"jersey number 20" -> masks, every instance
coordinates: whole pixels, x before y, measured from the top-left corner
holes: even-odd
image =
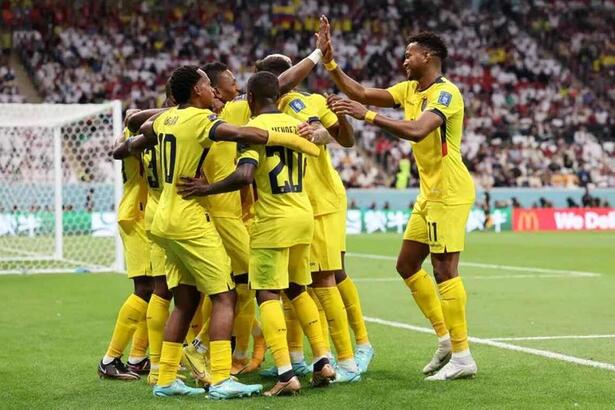
[[[302,192],[303,170],[304,172],[303,154],[295,152],[291,149],[279,146],[269,146],[265,148],[267,157],[279,156],[280,162],[269,172],[269,176],[272,194],[281,194],[293,192]],[[286,167],[287,169],[288,177],[289,178],[282,181],[282,185],[278,185],[278,177]],[[294,173],[294,155],[297,154],[297,160],[296,179]]]

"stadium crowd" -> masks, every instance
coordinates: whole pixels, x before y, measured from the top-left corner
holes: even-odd
[[[401,63],[407,35],[426,28],[441,33],[449,46],[447,77],[460,86],[466,101],[466,121],[463,151],[468,165],[480,187],[515,186],[615,186],[615,148],[607,139],[615,135],[613,88],[612,74],[613,28],[610,17],[588,12],[587,20],[576,21],[578,6],[559,16],[563,2],[522,2],[512,11],[496,2],[477,10],[466,7],[464,2],[408,2],[389,0],[374,8],[373,1],[341,1],[323,5],[315,0],[262,3],[217,1],[209,4],[170,0],[161,5],[151,1],[134,2],[137,6],[120,10],[104,2],[48,1],[34,8],[30,2],[4,2],[3,17],[14,29],[14,42],[46,102],[86,103],[118,98],[128,107],[149,107],[161,104],[164,81],[177,65],[219,59],[228,63],[242,87],[253,69],[253,62],[271,52],[282,52],[297,61],[311,51],[318,13],[326,13],[334,25],[336,54],[348,74],[371,86],[386,87],[403,79]],[[356,123],[360,146],[368,157],[354,151],[336,150],[333,160],[348,187],[411,186],[418,184],[410,144],[393,138],[370,126]],[[308,79],[307,88],[321,92],[336,92],[322,68]],[[588,20],[605,29],[588,31],[579,25]],[[561,55],[565,39],[574,39],[567,58]],[[593,50],[590,60],[579,57],[588,50]],[[545,50],[545,46],[554,50],[560,61]],[[607,48],[596,48],[606,38]],[[504,16],[517,15],[516,23]],[[605,8],[614,2],[604,0]]]

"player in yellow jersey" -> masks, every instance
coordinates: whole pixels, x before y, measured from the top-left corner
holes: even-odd
[[[233,364],[231,373],[235,375],[254,371],[259,367],[264,357],[265,346],[263,337],[255,338],[255,353],[254,360],[250,360],[248,353],[250,338],[255,318],[255,293],[248,288],[248,272],[250,241],[248,230],[242,219],[242,208],[241,195],[239,191],[235,191],[211,196],[205,198],[206,205],[231,261],[237,294],[236,316],[234,324],[235,348],[233,352]],[[213,144],[209,154],[204,163],[203,170],[205,178],[211,183],[222,180],[235,170],[237,154],[237,144],[230,141],[220,141]],[[236,98],[239,93],[235,78],[232,73],[225,64],[219,62],[207,63],[203,68],[212,82],[216,99],[226,105]],[[233,118],[229,121],[221,114],[221,119],[233,124],[244,124]]]
[[[145,172],[145,179],[147,183],[147,201],[144,214],[144,227],[150,248],[149,254],[153,287],[153,291],[148,306],[146,317],[147,321],[151,366],[147,382],[152,385],[156,384],[158,376],[159,362],[163,336],[164,326],[169,315],[169,308],[172,295],[166,284],[165,265],[166,257],[164,251],[158,244],[151,240],[151,225],[156,212],[163,185],[161,178],[162,174],[162,167],[159,146],[156,145],[145,151],[142,156],[142,161]],[[141,125],[154,115],[160,115],[165,109],[144,110],[127,117],[127,125],[133,132],[137,132]],[[169,84],[167,83],[165,104],[167,108],[175,105],[170,92]]]
[[[206,108],[212,105],[213,92],[207,75],[196,66],[182,66],[175,70],[169,80],[172,94],[178,106],[170,108],[154,120],[150,119],[140,128],[144,135],[126,140],[124,148],[128,153],[158,144],[161,152],[163,189],[151,229],[153,238],[166,252],[167,284],[173,293],[175,306],[166,324],[161,354],[158,382],[153,393],[160,397],[203,394],[204,390],[185,386],[177,377],[177,370],[182,352],[182,344],[202,293],[210,297],[213,304],[209,330],[212,384],[209,389],[209,398],[224,399],[258,394],[263,386],[241,384],[230,377],[231,359],[230,343],[236,294],[231,276],[230,261],[202,201],[182,198],[175,190],[180,176],[201,176],[203,163],[214,140],[226,140],[258,144],[283,144],[315,154],[318,148],[295,134],[267,131],[251,127],[239,128],[220,121],[214,113]],[[306,124],[300,128],[310,136],[310,127]]]
[[[321,95],[292,91],[281,96],[277,104],[281,111],[303,121],[311,120],[326,128],[325,138],[319,142],[320,152],[318,158],[307,158],[306,189],[314,212],[315,228],[311,249],[312,295],[320,303],[334,344],[336,348],[338,362],[336,382],[352,382],[360,380],[360,372],[366,370],[373,355],[373,349],[367,340],[360,340],[356,360],[353,356],[353,349],[350,337],[348,319],[342,296],[336,285],[336,275],[342,274],[342,254],[345,250],[346,192],[338,173],[332,165],[327,144],[334,141],[333,136],[343,146],[350,147],[354,144],[353,129],[344,115],[338,116],[327,107],[326,99]],[[270,72],[277,74],[288,70],[292,65],[290,58],[275,53],[256,63],[257,70]],[[300,360],[303,352],[302,335],[298,334],[297,340],[288,340],[293,360]],[[289,327],[293,327],[292,316],[290,321]],[[300,362],[293,361],[293,365]]]
[[[309,264],[309,247],[313,234],[312,208],[304,188],[303,179],[305,160],[302,154],[281,146],[264,146],[250,145],[241,148],[236,171],[223,180],[210,185],[198,178],[185,178],[179,190],[185,198],[218,194],[222,192],[230,192],[255,182],[257,188],[256,217],[251,230],[249,280],[251,288],[256,290],[265,338],[272,352],[278,372],[278,382],[266,395],[292,394],[300,389],[300,382],[293,372],[286,339],[286,331],[283,313],[280,303],[280,292],[284,290],[290,299],[312,347],[314,358],[314,372],[312,383],[316,386],[325,385],[336,376],[328,360],[316,305],[306,291],[306,286],[311,283]],[[276,107],[279,91],[277,78],[269,72],[261,72],[252,76],[248,82],[247,98],[251,111],[256,116],[247,124],[273,132],[278,131],[294,132],[301,122],[278,111]]]
[[[147,190],[144,178],[144,172],[140,156],[136,155],[122,159],[122,172],[124,187],[122,198],[118,210],[118,226],[124,247],[125,264],[129,279],[134,281],[134,292],[128,297],[119,311],[112,337],[105,355],[98,366],[98,374],[102,377],[124,380],[132,380],[139,379],[139,373],[149,373],[149,360],[146,356],[148,341],[147,333],[146,312],[152,291],[149,261],[149,252],[142,252],[142,245],[146,240],[144,228],[144,213],[147,197]],[[127,367],[119,360],[122,354],[132,337],[132,346]],[[132,135],[126,127],[118,143]]]
[[[462,94],[456,86],[442,75],[442,65],[448,54],[446,46],[440,37],[428,31],[410,37],[405,52],[404,66],[408,79],[387,89],[364,87],[346,75],[333,59],[333,49],[330,43],[324,58],[326,68],[338,87],[353,100],[339,100],[331,106],[336,113],[348,115],[374,124],[404,139],[411,141],[419,172],[420,192],[408,223],[397,264],[397,270],[409,288],[420,309],[431,323],[439,339],[438,347],[432,359],[422,371],[430,375],[425,380],[445,380],[474,377],[478,369],[469,349],[465,309],[467,296],[458,269],[460,253],[464,249],[465,225],[475,198],[473,179],[462,161],[460,149],[463,128],[464,106]],[[389,107],[401,106],[404,110],[404,120],[395,120],[366,109],[362,104]],[[422,269],[423,260],[430,254],[440,297],[426,271]]]

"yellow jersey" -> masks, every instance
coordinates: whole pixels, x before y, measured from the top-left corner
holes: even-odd
[[[147,231],[151,230],[151,225],[157,209],[163,186],[161,178],[162,174],[162,165],[160,159],[160,146],[157,145],[144,151],[142,155],[142,160],[145,171],[145,179],[147,183],[147,203],[145,209],[144,224]]]
[[[237,97],[233,100],[226,103],[220,113],[219,118],[230,124],[237,126],[243,126],[249,122],[251,116],[251,112],[245,94]]]
[[[164,185],[150,231],[155,235],[170,239],[187,239],[201,237],[206,230],[209,217],[206,212],[205,201],[201,198],[192,198],[184,199],[178,194],[176,186],[181,177],[193,177],[202,175],[202,169],[203,163],[213,142],[211,138],[216,127],[222,123],[212,111],[193,107],[180,108],[175,106],[162,114],[154,121],[153,128],[157,136],[162,166],[161,180]]]
[[[433,84],[424,90],[417,90],[418,82],[414,81],[407,81],[401,82],[387,89],[392,96],[395,102],[403,107],[405,120],[415,120],[425,111],[431,111],[442,118],[442,125],[419,142],[412,142],[412,148],[419,171],[420,187],[418,200],[435,201],[452,205],[473,203],[475,198],[475,189],[471,175],[462,161],[461,150],[461,141],[463,128],[464,110],[464,104],[462,94],[456,86],[444,77],[439,77]]]
[[[204,163],[203,172],[209,184],[218,182],[234,172],[236,166],[237,152],[237,145],[235,142],[223,141],[213,143]],[[215,217],[242,217],[242,212],[241,199],[239,190],[231,192],[225,193],[205,197],[205,203],[210,214]],[[227,102],[219,116],[220,119],[233,125],[240,126],[246,125],[250,118],[250,110],[246,98],[239,97],[234,100]]]
[[[320,151],[318,157],[308,157],[305,178],[305,188],[311,203],[315,216],[337,212],[345,207],[346,197],[344,186],[337,170],[333,167],[329,153],[326,145],[319,145]],[[297,92],[293,91],[286,94],[279,99],[278,108],[283,112],[303,122],[319,119],[325,128],[329,128],[338,122],[337,116],[327,107],[326,99],[322,95]]]
[[[147,188],[145,182],[143,165],[140,158],[131,155],[122,160],[122,167],[123,189],[122,197],[118,209],[118,222],[127,221],[133,221],[143,217],[147,198]],[[123,132],[123,136],[124,140],[132,136],[131,132],[126,127]]]
[[[308,196],[304,189],[303,179],[306,163],[304,155],[282,146],[241,145],[239,149],[240,155],[238,164],[251,163],[256,166],[254,179],[256,188],[255,219],[251,227],[251,248],[280,248],[311,243],[313,234],[313,213]],[[283,113],[275,112],[258,115],[246,125],[272,131],[296,133],[297,126],[302,122]]]

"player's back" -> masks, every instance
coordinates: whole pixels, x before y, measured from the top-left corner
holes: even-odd
[[[203,199],[183,198],[177,193],[176,186],[181,177],[191,177],[200,176],[203,163],[213,142],[209,137],[211,131],[220,123],[214,113],[209,110],[192,107],[183,108],[173,107],[158,117],[154,123],[154,130],[157,136],[162,167],[161,181],[164,185],[152,227],[152,233],[171,239],[185,239],[199,237],[210,225],[206,223],[207,217]]]
[[[326,145],[319,145],[320,152],[318,157],[307,157],[307,170],[305,176],[306,188],[315,216],[336,212],[342,207],[346,200],[344,187],[340,177],[333,165]],[[326,100],[322,95],[291,91],[280,98],[278,105],[281,111],[301,121],[319,120],[325,128],[329,128],[337,123],[337,116],[327,107]]]
[[[147,184],[147,203],[145,209],[144,221],[146,230],[150,230],[154,215],[155,215],[163,188],[162,173],[162,167],[160,153],[160,146],[158,145],[148,149],[142,154],[142,161],[145,172],[145,177]]]
[[[306,244],[311,242],[313,231],[312,209],[307,195],[304,188],[303,178],[305,173],[306,161],[302,154],[281,146],[240,146],[240,156],[238,164],[249,163],[256,165],[255,180],[257,199],[255,206],[256,217],[251,232],[251,247],[256,248],[268,248],[287,247],[299,244]],[[247,125],[271,131],[295,133],[301,121],[279,112],[261,114],[251,120]]]
[[[133,221],[142,218],[147,198],[147,189],[145,183],[143,165],[140,158],[133,156],[129,156],[122,161],[123,192],[118,211],[118,223]],[[123,134],[125,139],[131,136],[130,131],[125,127]]]

